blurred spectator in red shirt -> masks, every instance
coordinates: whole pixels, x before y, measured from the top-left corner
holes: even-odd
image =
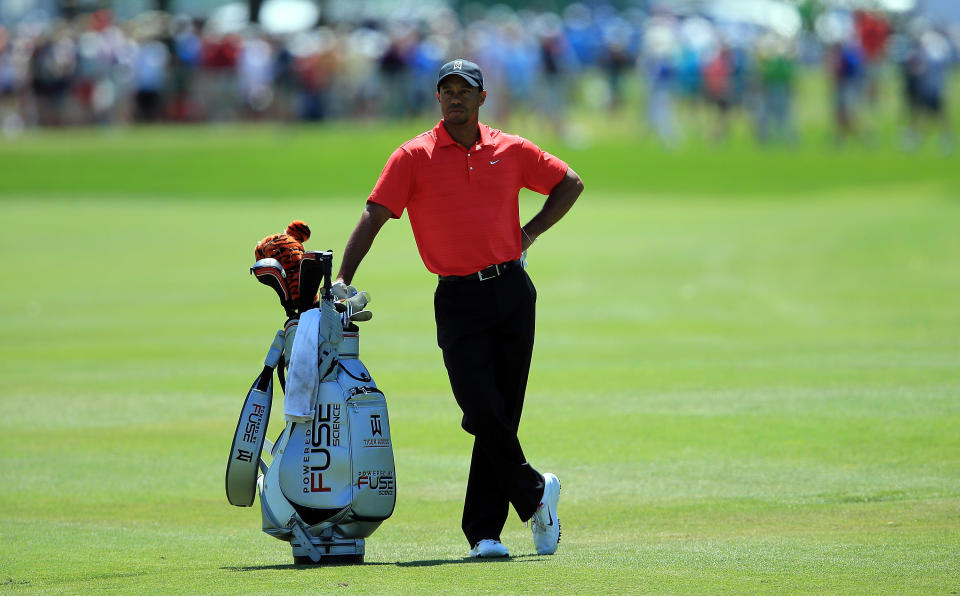
[[[885,56],[887,43],[892,31],[890,25],[880,14],[863,10],[859,10],[854,13],[854,26],[865,60],[865,90],[867,100],[871,105],[875,103],[878,96],[878,87],[880,64]]]

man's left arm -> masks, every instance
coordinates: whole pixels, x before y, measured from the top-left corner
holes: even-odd
[[[564,177],[551,190],[542,208],[527,224],[522,227],[522,250],[527,250],[537,237],[553,226],[568,212],[582,192],[584,188],[583,182],[579,176],[573,169],[568,167]]]

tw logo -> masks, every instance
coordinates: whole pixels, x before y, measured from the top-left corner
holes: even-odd
[[[371,415],[370,418],[371,430],[372,436],[378,435],[382,436],[382,428],[381,424],[380,415]]]

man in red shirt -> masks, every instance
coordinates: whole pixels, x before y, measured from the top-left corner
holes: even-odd
[[[533,348],[536,291],[521,263],[521,256],[538,237],[563,217],[584,189],[579,176],[563,162],[529,141],[479,123],[479,109],[485,101],[482,72],[476,64],[459,58],[444,65],[438,75],[437,96],[443,118],[436,126],[400,146],[388,160],[347,243],[334,290],[344,292],[383,224],[407,210],[419,251],[426,268],[439,276],[434,302],[438,341],[455,398],[463,413],[462,427],[475,437],[461,525],[475,558],[509,556],[499,537],[512,505],[522,521],[530,520],[537,553],[552,554],[559,543],[560,527],[556,512],[561,484],[554,474],[539,474],[526,460],[517,435]],[[519,225],[519,189],[527,188],[548,196],[541,210],[524,226]]]

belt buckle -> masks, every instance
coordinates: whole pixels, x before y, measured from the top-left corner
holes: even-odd
[[[491,266],[482,270],[477,273],[480,281],[485,281],[497,277],[500,273],[499,269],[499,265],[491,265]],[[489,277],[484,277],[484,272],[489,269],[493,269],[492,275],[488,276]]]

